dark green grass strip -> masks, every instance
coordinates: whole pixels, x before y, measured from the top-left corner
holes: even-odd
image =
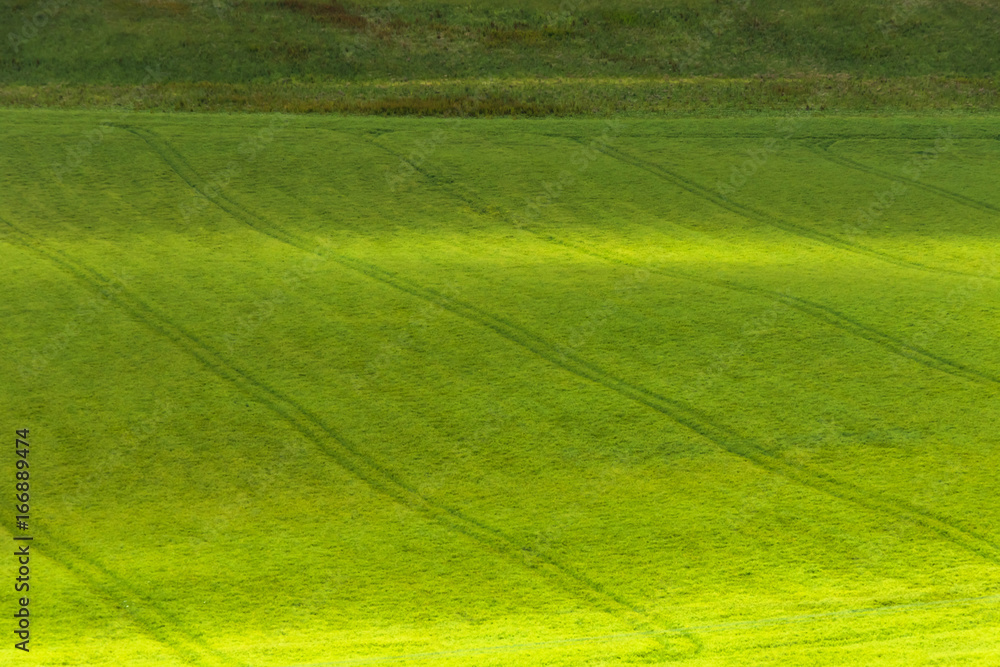
[[[523,224],[521,228],[541,239],[605,261],[711,287],[748,294],[788,306],[802,313],[876,345],[893,354],[947,374],[980,383],[1000,386],[1000,376],[995,375],[946,358],[882,332],[819,303],[773,290],[744,284],[737,281],[707,278],[677,270],[625,260],[587,245],[554,236],[539,225]],[[366,142],[406,162],[417,172],[424,176],[431,184],[455,199],[462,202],[481,215],[505,218],[459,190],[454,182],[442,178],[375,139],[365,138]]]
[[[334,260],[361,273],[479,324],[557,366],[661,413],[733,454],[743,458],[770,472],[876,513],[901,517],[934,533],[956,546],[976,554],[993,563],[1000,564],[1000,548],[988,538],[962,527],[952,520],[906,502],[864,489],[803,465],[787,462],[779,455],[769,451],[714,420],[708,415],[675,399],[670,399],[620,379],[567,351],[552,344],[505,319],[431,289],[417,285],[401,276],[354,258],[331,253]],[[210,200],[236,218],[274,238],[292,238],[291,244],[310,253],[308,246],[226,196],[220,194]],[[150,145],[172,153],[176,159],[184,159],[158,137]],[[144,129],[140,135],[155,135]]]
[[[850,252],[868,256],[892,264],[906,268],[936,273],[941,273],[974,278],[1000,279],[996,277],[923,264],[864,246],[812,228],[796,224],[747,205],[737,203],[659,164],[635,156],[620,149],[609,146],[602,146],[597,149],[612,158],[648,172],[686,191],[738,215],[776,228],[791,234],[805,238]],[[578,138],[566,137],[581,144]]]
[[[34,529],[36,540],[31,542],[31,548],[45,555],[68,571],[92,593],[111,608],[123,612],[144,633],[167,648],[185,662],[193,665],[210,667],[223,666],[249,667],[246,663],[240,662],[215,650],[200,637],[186,632],[178,619],[147,601],[133,586],[67,541],[59,538],[44,528],[36,525]]]
[[[84,286],[112,300],[130,316],[169,340],[219,377],[237,386],[243,393],[266,406],[316,446],[317,450],[380,493],[428,517],[454,532],[461,534],[544,575],[562,588],[604,612],[618,616],[634,627],[651,630],[656,628],[649,614],[614,591],[533,545],[519,542],[501,531],[456,509],[430,499],[405,482],[395,473],[379,464],[309,410],[230,363],[205,343],[169,320],[120,285],[111,291],[112,280],[58,251],[47,246],[5,219],[0,220],[11,231],[6,240],[14,238],[18,244],[35,252],[73,276]],[[679,633],[677,637],[657,639],[662,643],[665,656],[679,657],[699,652],[702,647],[697,638]]]

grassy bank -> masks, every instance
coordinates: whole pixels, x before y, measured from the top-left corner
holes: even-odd
[[[693,2],[665,7],[646,2],[521,2],[498,8],[488,3],[344,3],[315,0],[94,0],[88,3],[5,1],[0,50],[0,105],[99,108],[131,94],[139,108],[166,110],[224,110],[440,115],[462,112],[483,115],[545,115],[793,109],[815,103],[833,111],[997,109],[1000,17],[995,3],[954,0],[933,3],[901,2]]]

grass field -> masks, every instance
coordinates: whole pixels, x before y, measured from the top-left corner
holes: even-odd
[[[996,78],[1000,57],[994,42],[1000,19],[995,0],[941,0],[934,2],[835,0],[820,4],[799,0],[691,0],[666,4],[645,0],[517,0],[500,3],[483,0],[359,0],[89,0],[85,2],[4,0],[0,83],[141,83],[150,67],[162,70],[170,81],[268,84],[280,80],[404,80],[467,77],[698,75],[737,77],[851,72],[870,77],[941,75]]]
[[[1,385],[6,428],[31,428],[35,549],[31,656],[3,648],[2,664],[75,665],[599,665],[679,662],[692,665],[995,665],[1000,657],[1000,507],[997,503],[1000,282],[1000,121],[993,115],[780,116],[734,119],[397,119],[330,116],[126,114],[0,110],[0,259],[6,282],[0,305]]]
[[[520,0],[498,3],[478,0],[109,0],[0,0],[0,107],[103,108],[119,106],[160,111],[239,111],[433,115],[525,116],[690,113],[814,109],[846,111],[996,110],[1000,104],[1000,52],[995,45],[1000,23],[997,0],[829,0],[689,0],[667,3],[644,0]]]

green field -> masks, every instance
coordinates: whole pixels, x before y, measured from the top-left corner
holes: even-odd
[[[132,114],[7,109],[0,112],[0,261],[6,281],[0,308],[4,428],[30,428],[34,546],[31,656],[3,647],[0,663],[43,665],[598,665],[679,663],[691,665],[996,665],[1000,657],[1000,507],[997,502],[1000,285],[1000,122],[995,115],[777,116],[736,119],[423,119],[331,116]]]
[[[237,111],[435,115],[521,116],[641,114],[821,110],[853,111],[994,110],[1000,107],[1000,12],[997,0],[703,0],[664,3],[647,0],[405,0],[0,0],[0,107],[99,108],[122,106],[161,111]]]

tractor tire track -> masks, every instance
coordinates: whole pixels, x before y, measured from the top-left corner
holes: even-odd
[[[432,302],[465,318],[478,323],[526,349],[552,364],[659,412],[731,453],[746,459],[768,471],[875,512],[900,516],[931,530],[953,543],[1000,565],[1000,547],[986,538],[963,528],[948,519],[903,501],[885,498],[849,483],[840,481],[827,474],[791,463],[713,420],[700,410],[615,377],[568,351],[560,348],[498,316],[488,314],[474,306],[466,304],[428,288],[417,286],[400,277],[357,260],[347,260],[359,271],[417,297]]]
[[[540,562],[561,573],[561,586],[572,591],[582,585],[585,590],[573,591],[595,606],[610,613],[623,609],[642,618],[637,627],[654,628],[637,605],[619,596],[600,583],[532,546],[520,544],[503,532],[467,515],[456,509],[435,502],[423,496],[394,473],[376,463],[330,428],[314,414],[282,395],[283,400],[353,455],[375,470],[376,475],[366,475],[363,467],[333,456],[340,465],[374,487],[390,495],[393,490],[380,483],[379,476],[389,479],[398,487],[419,498],[420,502],[415,505],[405,494],[394,494],[393,498],[404,505],[429,512],[448,527],[469,537],[487,543],[500,541],[503,545],[500,551],[517,555],[517,560],[528,561],[529,566],[536,566]],[[203,190],[201,178],[185,158],[155,133],[136,127],[120,125],[124,129],[139,137],[157,153],[193,189],[237,220],[265,235],[308,253],[315,253],[315,247],[301,238],[288,234],[221,193],[211,196]],[[327,252],[322,255],[378,281],[389,274],[335,252]],[[683,637],[693,646],[696,653],[702,649],[696,637]],[[278,395],[275,390],[253,381],[260,390]],[[321,451],[332,456],[331,452],[317,443]],[[575,584],[567,588],[566,578]]]
[[[418,285],[400,276],[363,261],[333,252],[331,257],[340,264],[483,326],[556,366],[617,393],[666,416],[724,449],[772,473],[876,513],[900,517],[924,528],[956,546],[1000,565],[1000,547],[988,538],[963,527],[952,520],[902,500],[894,499],[837,479],[826,473],[791,462],[716,422],[708,415],[675,399],[670,399],[616,377],[568,351],[552,344],[507,320],[429,288]],[[220,201],[219,206],[239,219],[252,218],[259,227],[274,228],[263,217],[248,210],[224,195],[218,195],[212,202]],[[308,245],[296,240],[293,245],[309,252]],[[281,236],[290,237],[287,232],[280,231]]]
[[[61,566],[81,583],[96,597],[106,603],[109,608],[124,611],[127,616],[142,632],[189,664],[210,667],[247,667],[245,663],[239,662],[213,649],[203,640],[180,629],[182,625],[176,618],[149,602],[127,582],[65,540],[59,540],[48,530],[35,526],[33,530],[38,540],[30,543],[32,548]]]
[[[724,198],[707,188],[657,164],[634,156],[614,147],[604,146],[597,149],[613,159],[648,172],[700,198],[708,201],[719,207],[748,219],[774,227],[793,235],[805,238],[849,252],[874,258],[900,267],[934,273],[954,275],[969,278],[1000,280],[996,277],[923,264],[864,246],[811,228],[793,223],[747,205],[734,202]]]
[[[821,133],[802,133],[796,132],[791,136],[781,136],[788,131],[780,132],[773,128],[754,132],[739,132],[719,131],[715,132],[697,131],[658,131],[654,134],[633,134],[633,138],[640,140],[648,138],[652,139],[691,140],[745,139],[765,140],[778,137],[784,140],[800,140],[833,141],[857,139],[888,141],[920,141],[933,140],[939,136],[929,131],[925,136],[916,135],[906,136],[891,136],[862,132],[845,134],[841,132]],[[558,139],[572,139],[581,141],[587,136],[568,132],[552,132],[539,130],[532,133],[533,136],[546,136]],[[986,133],[978,136],[966,134],[963,138],[989,140],[1000,139],[1000,137]]]
[[[850,158],[836,154],[830,151],[830,145],[822,145],[808,141],[802,141],[801,144],[830,162],[892,181],[900,181],[949,199],[963,205],[990,213],[1000,213],[1000,207],[944,188],[899,174],[895,174],[860,163]]]
[[[541,239],[608,262],[686,281],[763,298],[782,304],[876,345],[896,355],[934,370],[967,380],[1000,387],[1000,376],[995,375],[940,356],[875,329],[822,304],[766,288],[751,286],[731,280],[706,278],[681,271],[655,267],[619,258],[586,245],[553,236],[538,225],[521,225],[523,229]],[[454,182],[440,177],[374,139],[364,138],[366,142],[408,163],[417,172],[421,174],[435,187],[465,204],[480,215],[491,215],[491,211],[485,206],[457,189]]]
[[[765,288],[747,285],[730,280],[701,277],[679,271],[649,266],[638,262],[622,259],[595,249],[539,233],[540,237],[599,259],[669,277],[767,299],[773,302],[780,303],[849,334],[865,340],[895,355],[917,363],[927,368],[969,381],[987,385],[995,388],[1000,387],[1000,376],[951,360],[882,332],[849,317],[834,309],[812,301]]]
[[[46,248],[42,243],[8,221],[0,219],[12,232],[7,238],[16,238],[21,246],[33,251],[71,275],[87,288],[110,299],[133,319],[166,338],[220,378],[234,385],[247,395],[267,407],[312,443],[317,450],[378,492],[445,527],[541,574],[559,587],[601,611],[617,616],[634,627],[653,631],[657,630],[650,618],[640,607],[548,553],[531,545],[520,543],[514,538],[458,510],[428,498],[365,454],[310,411],[231,364],[202,341],[155,311],[127,289],[110,290],[111,281],[96,271],[70,258],[60,251]],[[658,640],[677,657],[699,652],[702,647],[696,637],[676,633],[675,640]]]

